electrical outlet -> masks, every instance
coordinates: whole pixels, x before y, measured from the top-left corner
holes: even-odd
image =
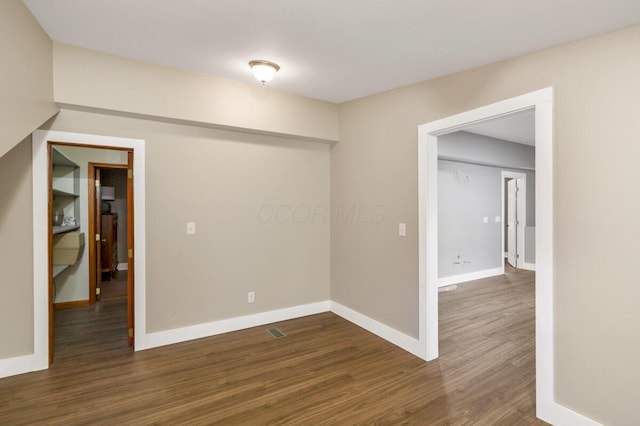
[[[248,303],[254,303],[255,301],[255,292],[251,291],[252,292],[248,292]]]

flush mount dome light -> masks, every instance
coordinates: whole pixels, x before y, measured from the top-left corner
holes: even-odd
[[[253,74],[257,80],[264,84],[272,80],[277,72],[280,68],[279,65],[269,61],[261,60],[253,60],[248,62]]]

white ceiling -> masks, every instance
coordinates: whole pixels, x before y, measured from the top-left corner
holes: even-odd
[[[465,127],[464,131],[517,143],[535,146],[535,111],[531,109],[480,123]]]
[[[159,64],[216,75],[236,80],[253,82],[247,63],[254,58],[276,61],[282,69],[268,87],[275,89],[334,102],[341,102],[523,54],[548,47],[640,23],[640,4],[635,0],[320,0],[23,0],[52,39],[57,42],[74,45]]]

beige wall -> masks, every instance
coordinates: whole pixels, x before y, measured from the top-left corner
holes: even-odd
[[[2,63],[0,70],[0,157],[28,135],[57,111],[53,101],[52,50],[52,42],[23,3],[19,0],[2,0],[0,4],[0,56]]]
[[[54,69],[55,101],[64,104],[203,123],[216,126],[249,129],[253,132],[275,133],[328,141],[336,141],[338,136],[337,109],[336,104],[270,90],[260,85],[243,83],[213,76],[150,64],[76,47],[54,43]]]
[[[414,337],[418,335],[417,125],[549,86],[555,88],[555,269],[556,397],[559,403],[607,424],[636,424],[640,389],[640,326],[640,287],[632,268],[640,257],[639,191],[640,125],[639,115],[640,85],[640,26],[346,103],[340,107],[340,142],[331,148],[331,202],[334,209],[355,204],[364,206],[383,205],[385,219],[379,223],[335,220],[332,230],[332,266],[331,295],[333,299]],[[397,238],[397,222],[407,222],[407,238]]]
[[[3,296],[0,300],[0,353],[0,359],[33,353],[33,279],[31,202],[31,132],[58,111],[53,103],[52,42],[20,0],[2,0],[0,4],[0,56],[2,60],[0,71],[0,266],[1,275],[0,286]]]
[[[329,300],[329,144],[255,135],[74,111],[63,110],[48,127],[57,130],[146,139],[147,331],[153,332],[309,303]],[[186,222],[197,223],[197,235],[186,236]],[[256,291],[256,303],[247,304],[247,291]]]
[[[0,359],[8,358],[33,353],[33,254],[32,209],[31,138],[30,136],[0,158],[0,290],[2,294],[0,300]]]

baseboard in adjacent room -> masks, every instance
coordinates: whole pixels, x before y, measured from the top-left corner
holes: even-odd
[[[454,284],[457,284],[469,281],[491,277],[504,274],[504,267],[500,267],[498,268],[490,269],[468,273],[445,277],[438,279],[438,287],[442,287]]]
[[[54,303],[54,309],[66,309],[78,307],[87,306],[90,304],[90,300],[81,300],[77,301],[73,301],[63,302]]]

